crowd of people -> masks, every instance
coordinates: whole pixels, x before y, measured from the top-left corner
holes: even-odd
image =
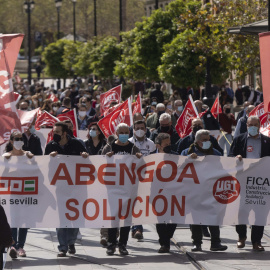
[[[198,156],[212,155],[234,157],[240,160],[244,158],[259,158],[270,155],[270,139],[260,133],[260,118],[248,115],[262,99],[261,93],[251,87],[244,86],[234,91],[227,84],[218,89],[213,88],[213,93],[220,93],[220,103],[223,111],[215,118],[210,111],[207,105],[202,102],[200,93],[189,87],[185,90],[175,88],[170,96],[164,83],[154,83],[147,94],[145,84],[141,83],[134,86],[136,95],[139,89],[143,93],[142,106],[142,112],[134,114],[132,127],[122,122],[118,125],[115,134],[106,139],[97,123],[103,117],[100,113],[100,94],[105,93],[105,88],[98,82],[88,82],[83,86],[82,82],[74,80],[68,89],[58,90],[53,87],[45,88],[43,84],[37,81],[31,86],[27,82],[13,85],[16,91],[23,96],[17,106],[22,110],[31,110],[39,107],[55,116],[68,112],[74,108],[76,109],[78,126],[79,130],[87,130],[87,138],[76,138],[73,134],[73,126],[71,121],[58,122],[53,125],[53,139],[47,144],[43,153],[39,137],[35,133],[34,122],[25,133],[12,132],[3,157],[7,158],[24,155],[31,159],[36,155],[49,155],[53,157],[57,155],[79,155],[86,159],[89,155],[133,155],[137,158],[158,153],[187,156],[195,160]],[[114,255],[117,246],[121,255],[128,255],[127,244],[130,231],[133,238],[140,239],[144,238],[142,223],[132,227],[128,226],[119,228],[100,229],[101,246],[106,246],[108,255]],[[192,252],[202,251],[202,237],[211,237],[211,251],[224,251],[228,247],[221,244],[219,226],[195,225],[190,225],[193,244]],[[198,113],[206,111],[202,118],[193,118],[192,123],[192,132],[182,139],[174,128],[184,108],[188,94],[193,95]],[[65,257],[67,253],[76,254],[75,243],[79,230],[78,228],[56,228],[59,247],[58,257]],[[27,256],[24,247],[27,236],[27,229],[17,228],[12,228],[13,243],[8,255],[14,258]],[[170,241],[178,224],[155,224],[160,245],[159,253],[170,253]],[[261,243],[264,226],[252,226],[251,240],[255,251],[265,251]],[[236,226],[236,231],[239,236],[237,243],[237,248],[244,248],[247,237],[246,224]],[[221,135],[219,140],[210,135],[212,130],[221,130]],[[240,109],[237,118],[234,117],[234,100]],[[52,94],[60,100],[55,102],[51,98]],[[237,136],[233,136],[234,126]],[[115,101],[109,106],[115,106]],[[163,97],[167,95],[167,100]]]

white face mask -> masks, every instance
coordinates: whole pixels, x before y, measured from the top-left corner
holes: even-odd
[[[210,148],[211,146],[211,142],[209,141],[205,141],[207,142],[202,142],[203,144],[202,149],[205,149],[206,150]]]
[[[58,107],[53,107],[53,111],[56,112],[58,109]]]
[[[22,141],[14,141],[13,143],[13,147],[17,150],[22,150],[22,148],[24,144],[24,142]]]
[[[135,133],[136,137],[139,137],[140,138],[144,136],[145,135],[145,131],[140,129],[141,130],[136,130]]]
[[[79,116],[81,117],[85,117],[86,115],[86,111],[79,111]]]

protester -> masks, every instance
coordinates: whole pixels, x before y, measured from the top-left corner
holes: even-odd
[[[89,124],[89,117],[87,115],[87,110],[86,105],[82,104],[81,103],[78,107],[77,121],[78,125],[78,129],[81,130],[86,130]]]
[[[55,122],[53,129],[53,140],[49,142],[46,146],[45,151],[45,155],[49,155],[54,158],[57,155],[74,155],[78,156],[80,155],[84,158],[89,156],[84,147],[79,141],[75,139],[68,136],[69,129],[66,123],[60,122]],[[70,254],[76,254],[75,244],[74,246],[76,240],[79,229],[77,228],[56,228],[59,245],[58,247],[59,251],[56,257],[65,257],[67,252]]]
[[[140,120],[144,121],[143,115],[140,113],[135,113],[133,116],[133,123],[134,123]],[[149,129],[150,128],[146,128],[146,132],[145,135],[148,139],[150,137],[151,133]],[[130,138],[133,137],[133,131],[134,127],[133,125],[129,127],[130,131]]]
[[[154,96],[157,100],[157,103],[161,103],[164,102],[164,96],[162,90],[161,92],[161,87],[159,83],[155,83],[154,86],[155,88],[151,91],[150,95],[150,99],[154,98]]]
[[[246,109],[244,116],[239,119],[236,126],[234,134],[235,137],[239,136],[239,135],[244,133],[247,132],[247,120],[250,113],[255,107],[254,105],[249,105]]]
[[[238,121],[241,117],[245,116],[247,107],[250,105],[251,105],[251,103],[247,101],[245,102],[244,102],[243,106],[243,110],[242,110],[238,113],[236,121],[238,122]]]
[[[159,127],[159,118],[164,112],[165,114],[165,105],[161,103],[158,103],[156,106],[156,112],[155,112],[147,118],[146,123],[147,128],[149,128],[151,132],[152,131],[157,128]]]
[[[170,239],[172,238],[176,228],[177,224],[171,223],[158,223],[160,224],[156,224],[156,228],[159,238],[160,250],[159,248],[158,253],[169,253],[170,251]],[[157,150],[156,152],[159,153],[173,154],[177,155],[177,153],[172,151],[171,138],[169,134],[167,133],[159,133],[157,137],[155,138],[155,142]]]
[[[180,116],[183,110],[184,109],[182,100],[175,100],[174,103],[174,107],[173,105],[174,111],[172,114],[172,125],[175,127],[176,124],[178,119]]]
[[[16,131],[16,132],[11,133],[9,143],[6,145],[5,152],[3,155],[6,159],[8,159],[12,156],[26,156],[31,159],[34,155],[31,152],[22,150],[23,144],[24,146],[23,137],[21,133]],[[13,259],[17,258],[18,256],[22,257],[26,257],[26,253],[24,249],[28,229],[26,228],[13,228],[11,229],[12,233],[12,237],[14,241],[9,253],[10,257]]]
[[[236,126],[236,121],[233,114],[231,112],[231,107],[229,104],[225,104],[223,107],[223,113],[220,113],[217,118],[218,118],[221,129],[221,136],[219,140],[219,144],[221,148],[222,148],[224,152],[226,147],[226,152],[228,153],[230,149],[230,145],[231,145],[233,139],[232,134],[232,126]]]
[[[181,156],[189,156],[194,159],[200,156],[212,155],[221,156],[221,154],[218,150],[214,148],[210,140],[210,131],[202,129],[196,132],[194,144],[191,144],[190,147],[182,151]],[[223,251],[227,249],[227,246],[221,244],[220,235],[220,231],[219,226],[208,226],[210,231],[211,237],[211,244],[210,251]],[[194,252],[197,251],[202,251],[201,244],[202,246],[202,225],[198,225],[194,224],[195,225],[191,225],[191,230],[194,247],[190,250]]]
[[[142,155],[139,150],[134,144],[129,141],[129,127],[126,123],[122,123],[117,126],[116,130],[116,134],[117,138],[111,145],[107,144],[102,151],[102,155],[106,154],[109,158],[113,155],[136,155],[137,158],[140,158]],[[126,247],[130,230],[130,226],[120,227],[120,236],[118,244],[119,252],[122,255],[128,255],[129,253]],[[108,228],[108,242],[111,244],[107,248],[107,254],[112,255],[115,253],[117,241],[117,228]]]
[[[192,133],[189,135],[183,138],[178,144],[177,150],[178,154],[181,154],[183,150],[190,147],[190,145],[194,143],[195,139],[196,132],[204,128],[203,123],[203,121],[199,118],[193,118],[192,121],[191,126],[192,124]],[[223,156],[223,150],[219,145],[217,141],[214,137],[210,135],[210,140],[214,148],[217,149]]]
[[[96,112],[94,108],[92,106],[92,101],[90,97],[83,97],[81,100],[81,104],[87,105],[86,106],[86,113],[88,117],[93,116],[97,113]]]
[[[266,156],[270,156],[270,138],[260,133],[260,121],[259,117],[255,116],[250,116],[247,120],[247,132],[235,137],[231,146],[230,151],[228,157],[235,157],[241,162],[243,158],[259,159]],[[263,251],[265,250],[261,243],[261,238],[262,240],[264,230],[264,226],[257,226],[253,225],[251,231],[251,239],[254,251]],[[239,237],[237,244],[237,248],[244,248],[247,237],[247,225],[236,225],[236,231]],[[240,181],[245,179],[239,179]]]
[[[60,115],[58,114],[62,114],[66,113],[70,111],[72,107],[71,106],[71,99],[69,97],[65,97],[62,102],[62,106],[60,107],[56,113],[56,116]]]
[[[84,141],[86,149],[89,155],[96,155],[101,154],[101,153],[103,149],[106,144],[106,140],[98,125],[94,122],[90,124],[88,128],[88,132],[87,137],[88,139]]]
[[[52,115],[55,116],[56,116],[56,114],[60,107],[60,102],[56,101],[58,102],[53,102],[52,105]]]
[[[237,105],[239,106],[243,105],[243,99],[244,101],[243,96],[243,92],[241,84],[238,84],[238,86],[235,92],[235,97]]]
[[[41,109],[41,111],[46,111],[51,114],[53,113],[52,106],[53,101],[50,99],[45,99],[43,105]]]
[[[225,90],[230,98],[231,100],[231,104],[233,101],[234,97],[234,93],[233,89],[229,86],[229,83],[226,83],[225,86]]]

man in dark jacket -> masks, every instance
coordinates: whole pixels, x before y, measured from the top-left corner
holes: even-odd
[[[151,101],[153,97],[154,99],[154,96],[157,100],[157,103],[163,103],[164,101],[164,96],[162,91],[160,90],[161,88],[159,83],[155,83],[155,85],[154,83],[155,89],[151,91],[150,96]]]
[[[33,123],[28,129],[27,131],[22,134],[23,140],[24,141],[23,150],[28,151],[29,151],[36,156],[37,155],[43,155],[43,151],[42,151],[40,139],[35,133],[35,128]]]
[[[177,150],[178,154],[181,154],[183,150],[184,150],[190,147],[190,145],[194,143],[195,139],[195,135],[197,131],[204,128],[202,119],[196,118],[192,120],[192,133],[189,135],[183,138],[178,144]],[[214,137],[210,135],[210,140],[214,148],[217,149],[223,156],[223,150],[219,145],[217,141]]]
[[[164,113],[160,116],[159,121],[160,125],[157,129],[152,132],[149,139],[155,142],[155,140],[159,133],[167,133],[171,136],[170,137],[172,148],[172,150],[176,152],[177,150],[177,143],[180,139],[180,138],[177,132],[173,126],[172,125],[171,115],[167,113]]]
[[[57,117],[60,114],[66,113],[70,111],[71,109],[71,99],[68,97],[66,97],[63,99],[62,106],[57,110],[56,115]]]
[[[68,134],[68,125],[62,122],[58,122],[54,124],[53,131],[53,140],[46,145],[45,151],[45,155],[49,155],[54,157],[58,154],[65,155],[75,155],[79,156],[80,155],[85,158],[89,156],[86,151],[84,147],[78,140],[71,138]],[[58,249],[59,249],[58,257],[66,257],[67,250],[70,254],[75,254],[76,252],[74,244],[76,240],[79,229],[77,228],[57,228],[57,236],[59,243]]]
[[[256,116],[250,116],[247,121],[247,132],[236,137],[234,139],[228,156],[238,158],[240,162],[244,158],[249,158],[256,159],[261,158],[266,156],[270,156],[270,138],[259,133],[260,125],[260,119]],[[251,232],[251,239],[254,251],[264,251],[264,248],[261,244],[261,240],[263,236],[264,226],[257,226],[253,225]],[[247,235],[247,225],[236,225],[236,230],[239,236],[239,239],[237,243],[237,248],[244,248]]]

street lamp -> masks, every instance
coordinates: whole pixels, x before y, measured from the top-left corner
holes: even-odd
[[[159,0],[155,0],[155,9],[158,9],[159,7]]]
[[[28,82],[30,86],[31,84],[31,12],[34,8],[35,4],[34,1],[27,0],[29,1],[25,1],[23,6],[25,11],[28,15]]]
[[[73,28],[74,34],[73,32],[74,38],[74,42],[76,42],[76,14],[75,10],[76,6],[76,1],[78,0],[71,0],[73,3],[73,22],[74,30]]]
[[[60,39],[60,9],[62,5],[62,0],[55,0],[55,5],[57,9],[57,39]]]
[[[120,11],[119,16],[120,31],[120,33],[123,31],[123,13],[122,0],[119,0],[119,13]],[[122,36],[120,35],[120,43],[122,40]]]
[[[97,11],[96,0],[94,0],[94,35],[96,38],[97,34]]]

